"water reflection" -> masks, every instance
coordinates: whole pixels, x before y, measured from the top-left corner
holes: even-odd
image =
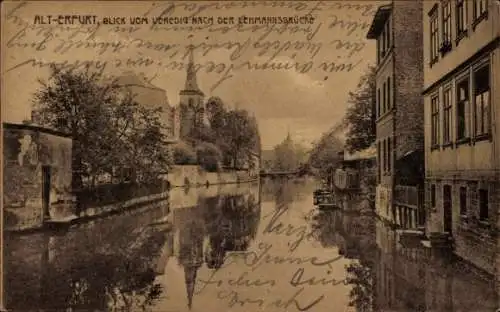
[[[409,241],[402,243],[399,232],[387,226],[373,215],[373,207],[365,200],[351,200],[343,205],[344,210],[318,211],[312,204],[312,192],[315,188],[314,182],[264,181],[260,184],[202,189],[195,197],[190,190],[188,200],[179,195],[175,207],[170,210],[165,208],[165,203],[126,215],[116,216],[76,227],[60,235],[45,233],[6,238],[6,286],[7,308],[14,311],[44,310],[59,311],[145,311],[257,311],[265,308],[269,311],[296,311],[295,303],[304,306],[325,295],[310,311],[319,312],[334,311],[431,311],[435,312],[462,311],[495,311],[498,307],[495,278],[451,256],[450,252],[426,249],[422,244]],[[263,262],[255,270],[241,261],[232,260],[229,267],[224,264],[233,255],[262,252],[264,248],[275,262],[290,257],[305,258],[313,256],[328,258],[343,257],[326,268],[302,265],[289,261],[281,265]],[[313,233],[292,253],[287,243],[298,238],[283,231],[266,232],[272,212],[285,207],[286,211],[281,215],[282,229],[288,229],[295,234]],[[303,272],[303,280],[345,279],[347,285],[316,285],[299,288],[290,284],[294,272]],[[173,228],[165,228],[152,221],[163,219],[168,215]],[[259,278],[264,287],[242,287],[246,283],[251,283]],[[247,302],[230,305],[229,294]],[[214,283],[201,290],[211,278]]]
[[[173,210],[174,240],[174,255],[183,269],[185,282],[188,308],[191,309],[197,277],[197,272],[204,263],[211,269],[217,269],[222,266],[227,253],[233,251],[245,251],[255,237],[260,218],[259,187],[254,185],[242,194],[226,194],[213,197],[200,197],[196,206],[192,207]]]
[[[351,203],[347,212],[339,209],[328,211],[319,211],[313,218],[312,227],[319,231],[318,239],[324,247],[338,246],[339,254],[343,254],[345,258],[353,260],[346,267],[346,282],[352,286],[349,295],[350,299],[349,306],[355,307],[356,311],[374,311],[376,308],[373,299],[375,295],[375,284],[376,280],[375,271],[375,265],[377,250],[375,239],[375,219],[366,203],[362,202],[356,202],[356,204]]]
[[[435,312],[468,311],[495,311],[499,308],[495,282],[495,277],[457,258],[449,250],[439,250],[426,248],[418,241],[401,241],[401,234],[373,216],[369,216],[358,212],[363,210],[358,203],[349,203],[350,212],[340,211],[329,212],[334,221],[331,229],[336,235],[329,234],[329,237],[341,236],[335,240],[346,257],[357,259],[347,267],[348,281],[353,287],[350,294],[351,300],[350,304],[358,311],[431,311]],[[327,217],[319,217],[318,220],[325,220]]]
[[[155,260],[165,240],[165,231],[154,227],[147,227],[139,230],[135,227],[137,220],[144,221],[144,216],[152,218],[159,216],[163,208],[159,207],[150,211],[143,211],[141,216],[131,215],[104,220],[72,229],[64,235],[55,235],[48,233],[11,237],[6,239],[6,304],[9,309],[17,311],[22,310],[45,309],[55,311],[72,310],[143,310],[158,298],[162,290],[162,286],[154,282],[155,274],[154,270]]]
[[[223,188],[201,194],[195,206],[176,209],[169,213],[174,226],[173,231],[156,223],[169,215],[168,203],[165,202],[138,210],[130,214],[119,215],[70,228],[67,233],[46,233],[6,237],[6,305],[9,310],[18,311],[40,310],[61,311],[70,309],[76,311],[146,311],[156,304],[157,300],[168,293],[168,286],[158,282],[158,275],[164,274],[164,267],[170,257],[175,256],[179,265],[183,268],[186,291],[190,307],[198,269],[206,261],[215,266],[220,265],[225,253],[231,250],[244,250],[255,236],[260,211],[258,185],[239,188]]]

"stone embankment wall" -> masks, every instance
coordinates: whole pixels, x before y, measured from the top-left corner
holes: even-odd
[[[79,216],[75,215],[75,210],[74,203],[62,202],[52,204],[50,210],[51,220],[70,220],[77,223],[86,220],[121,212],[151,203],[161,201],[170,201],[170,193],[174,192],[165,190],[164,192],[137,197],[117,203],[86,208]],[[206,172],[198,166],[174,166],[165,178],[169,181],[171,188],[188,186],[192,188],[201,186],[218,185],[245,183],[258,180],[258,176],[252,176],[246,171]],[[9,215],[9,222],[6,222],[5,227],[7,231],[27,231],[39,229],[43,228],[42,210],[40,204],[39,207],[31,207],[31,209],[16,209],[15,213],[8,211]],[[190,206],[187,202],[193,201],[196,202],[199,196],[189,196],[182,191],[182,195],[176,193],[174,201],[178,207]],[[213,192],[215,188],[210,188],[203,191],[206,192]]]
[[[200,186],[220,184],[238,183],[254,181],[258,179],[258,176],[251,176],[246,170],[234,171],[212,172],[207,172],[198,166],[196,165],[183,165],[181,166],[174,166],[167,175],[167,179],[172,187],[195,186]]]
[[[52,221],[53,220],[69,220],[76,221],[76,223],[86,220],[107,216],[117,213],[121,213],[128,210],[135,210],[140,207],[155,207],[159,205],[168,207],[169,203],[169,192],[165,190],[165,192],[133,198],[129,200],[111,204],[87,208],[78,216],[75,215],[75,211],[74,204],[64,204],[52,205],[50,211]],[[10,224],[6,225],[5,230],[11,232],[15,232],[35,230],[43,228],[43,221],[41,215],[41,207],[34,209],[32,214],[39,216],[36,219],[29,216],[16,215],[16,220]]]

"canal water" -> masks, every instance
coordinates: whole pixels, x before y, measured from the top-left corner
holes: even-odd
[[[5,273],[6,293],[6,307],[11,311],[198,311],[209,312],[232,311],[326,311],[497,311],[498,299],[493,277],[444,253],[436,254],[417,244],[400,244],[397,232],[389,228],[372,215],[373,207],[365,200],[351,200],[344,211],[318,211],[313,205],[312,193],[316,186],[314,181],[299,181],[287,180],[224,187],[220,186],[188,190],[173,189],[170,202],[75,226],[63,233],[40,233],[6,237]]]

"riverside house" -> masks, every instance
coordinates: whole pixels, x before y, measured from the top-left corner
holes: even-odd
[[[452,242],[456,254],[492,274],[496,271],[496,254],[498,250],[498,236],[500,204],[500,128],[495,126],[500,118],[499,102],[500,94],[500,1],[486,0],[468,1],[425,1],[423,10],[424,82],[426,185],[426,205],[429,212],[427,231],[431,244],[438,236]]]
[[[392,224],[406,228],[414,228],[425,222],[423,207],[414,198],[423,187],[423,135],[423,105],[421,93],[423,84],[422,41],[422,17],[423,1],[393,1],[389,4],[380,6],[376,12],[366,38],[377,40],[376,90],[376,139],[378,168],[376,194],[376,211],[379,217]]]

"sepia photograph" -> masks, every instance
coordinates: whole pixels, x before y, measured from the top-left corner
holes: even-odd
[[[7,0],[1,2],[1,107],[0,312],[302,312],[500,312],[500,128],[495,125],[500,116],[500,0],[361,0],[133,1]]]

